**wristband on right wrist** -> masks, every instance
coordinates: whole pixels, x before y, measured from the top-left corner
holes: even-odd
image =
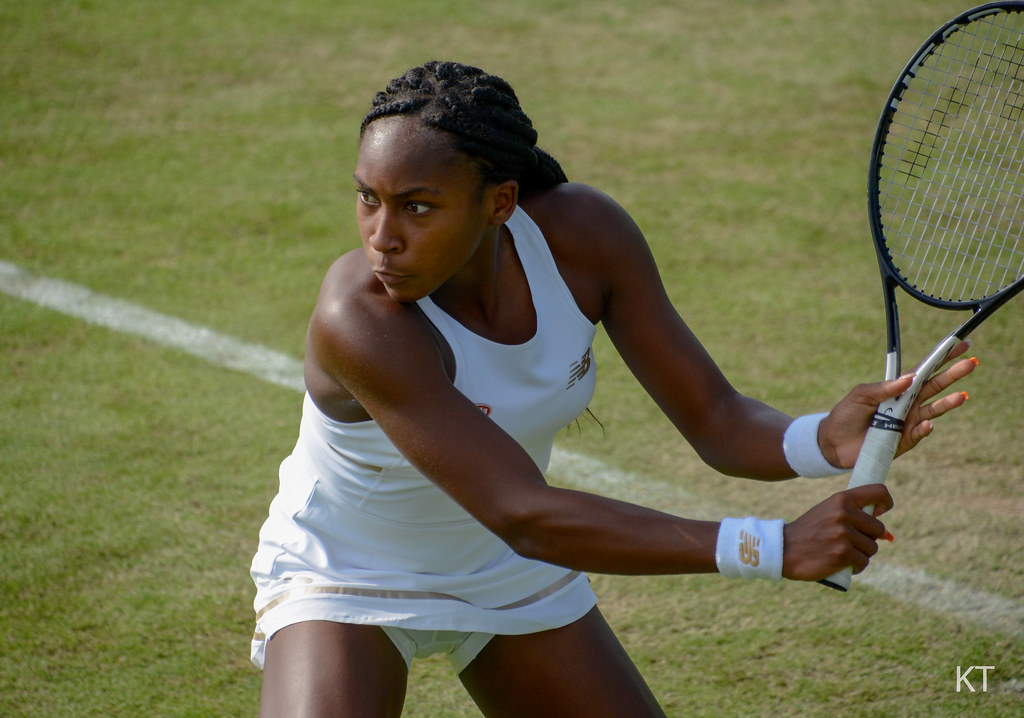
[[[783,550],[783,528],[786,522],[782,519],[764,520],[748,517],[743,519],[733,518],[723,519],[720,525],[716,547],[715,559],[720,573],[727,578],[764,578],[781,581],[782,576]]]

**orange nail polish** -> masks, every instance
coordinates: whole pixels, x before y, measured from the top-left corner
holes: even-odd
[[[887,530],[884,535],[883,538],[890,543],[894,541],[895,539],[894,535]]]
[[[976,357],[971,357],[970,359],[971,363],[975,366],[978,366],[980,362],[978,358]]]
[[[960,392],[966,402],[970,397],[968,393],[966,392]]]

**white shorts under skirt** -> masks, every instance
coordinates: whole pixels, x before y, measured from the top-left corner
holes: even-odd
[[[473,660],[494,636],[494,634],[475,632],[447,631],[419,631],[391,626],[382,626],[383,630],[404,658],[407,668],[410,668],[413,658],[425,658],[437,654],[445,654],[456,674],[460,674]]]
[[[257,581],[257,620],[251,647],[251,660],[258,667],[263,668],[267,642],[282,628],[301,622],[318,620],[367,625],[391,626],[418,632],[454,631],[486,637],[498,634],[528,634],[562,627],[582,618],[596,605],[596,598],[585,575],[579,572],[569,572],[561,579],[542,590],[506,606],[488,609],[468,605],[457,597],[425,591],[386,591],[356,588],[326,583],[317,575],[294,575],[266,582]],[[473,639],[463,649],[473,648],[471,654],[450,656],[457,671],[461,671],[487,642]],[[409,663],[409,647],[389,634]],[[418,648],[412,653],[418,657],[429,655]],[[449,652],[443,645],[431,652]],[[377,608],[369,606],[364,599],[372,599]]]

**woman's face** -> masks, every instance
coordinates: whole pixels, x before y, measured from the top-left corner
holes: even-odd
[[[454,278],[471,284],[476,271],[484,269],[483,258],[473,263],[484,238],[505,220],[494,218],[494,188],[483,184],[476,166],[464,155],[453,148],[450,140],[444,133],[423,127],[415,118],[390,117],[374,121],[367,127],[361,140],[354,179],[357,193],[357,218],[363,246],[372,271],[391,297],[402,302],[411,302],[429,295]]]

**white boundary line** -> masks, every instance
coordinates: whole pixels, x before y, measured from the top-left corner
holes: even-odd
[[[37,277],[8,262],[0,261],[0,290],[12,296],[32,302],[44,307],[122,332],[146,338],[160,345],[176,348],[220,366],[238,370],[275,384],[304,392],[302,362],[260,346],[247,344],[215,332],[119,299],[99,295],[84,287],[59,280]]]
[[[178,349],[216,365],[233,369],[292,390],[304,391],[302,361],[258,345],[244,343],[210,330],[155,312],[125,301],[95,293],[84,287],[59,280],[35,276],[11,263],[0,261],[0,291],[17,298],[121,332],[143,337],[161,345]],[[875,566],[857,578],[858,583],[870,585],[902,601],[1019,638],[1024,638],[1024,604],[951,581],[935,578],[919,570],[882,564]],[[674,512],[713,519],[734,513],[713,505],[672,485],[618,470],[594,459],[556,447],[552,456],[551,473],[580,488]]]

